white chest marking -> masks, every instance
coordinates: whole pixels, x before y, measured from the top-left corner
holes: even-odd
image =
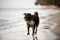
[[[35,25],[34,24],[34,21],[32,19],[31,21],[27,21],[27,23],[31,26]]]

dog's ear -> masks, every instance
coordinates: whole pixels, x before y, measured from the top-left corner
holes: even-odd
[[[33,12],[35,13],[33,14],[38,16],[38,12]]]

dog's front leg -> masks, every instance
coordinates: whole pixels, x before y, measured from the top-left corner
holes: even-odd
[[[36,26],[32,27],[33,32],[32,33],[33,36],[35,31],[35,27]]]
[[[30,28],[28,25],[27,30],[28,32],[27,35],[31,34],[29,32],[29,28]]]

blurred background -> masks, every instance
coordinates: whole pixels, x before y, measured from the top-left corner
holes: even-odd
[[[0,40],[60,40],[60,0],[0,0]],[[27,13],[31,13],[33,15],[35,11],[38,11],[39,15],[40,22],[39,25],[38,30],[38,34],[37,34],[33,36],[31,34],[32,28],[30,31],[30,35],[29,36],[25,33],[27,33],[26,22],[24,20],[24,15],[22,14]]]

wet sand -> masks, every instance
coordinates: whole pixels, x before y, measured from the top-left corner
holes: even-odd
[[[51,15],[52,17],[50,20],[54,21],[56,23],[58,24],[51,30],[54,34],[56,34],[58,38],[55,40],[60,40],[60,13],[58,14]]]
[[[44,13],[43,10],[38,10],[43,13],[42,14],[39,14],[39,16],[42,16],[42,17],[40,17],[40,23],[38,28],[38,33],[36,35],[32,36],[32,32],[31,32],[32,30],[30,30],[30,35],[27,35],[27,28],[26,28],[26,25],[23,17],[23,14],[22,14],[24,10],[22,10],[22,13],[20,13],[20,10],[17,11],[15,10],[15,11],[14,10],[8,10],[7,11],[5,10],[5,13],[4,10],[1,10],[1,19],[0,20],[1,25],[0,25],[1,27],[0,27],[0,40],[55,40],[55,39],[58,39],[59,37],[57,34],[54,34],[58,32],[51,31],[51,30],[55,29],[56,31],[55,26],[56,26],[56,24],[55,21],[52,21],[50,20],[52,18],[54,20],[53,17],[51,15],[48,16],[45,15],[50,14],[49,12],[52,12],[52,13],[56,11],[56,12],[58,12],[57,10],[53,11],[51,10],[49,11],[49,10],[44,10]],[[59,19],[59,18],[57,17]],[[31,10],[30,10],[31,11]],[[19,13],[20,13],[20,14]],[[3,15],[3,16],[2,16]],[[22,16],[21,15],[22,15]],[[5,20],[6,19],[6,20]],[[58,28],[57,28],[58,29]],[[59,31],[58,31],[59,32]]]
[[[40,23],[39,27],[38,27],[38,33],[35,35],[32,36],[32,30],[30,29],[30,35],[27,35],[27,29],[26,29],[26,25],[25,22],[22,20],[20,21],[12,23],[10,27],[5,29],[6,29],[0,30],[0,40],[60,40],[59,38],[60,38],[60,36],[57,35],[57,34],[54,33],[59,33],[60,34],[60,31],[59,31],[60,29],[59,30],[57,30],[58,28],[54,27],[54,28],[49,27],[50,25],[54,25],[54,23],[51,22],[50,19],[54,17],[52,15],[51,18],[49,18],[48,20],[43,21],[43,22]],[[46,17],[40,17],[43,18],[41,19],[42,22],[42,19],[44,20],[44,19],[46,19]],[[44,27],[40,25],[45,24]],[[51,30],[55,30],[53,32]],[[60,19],[58,18],[58,19]],[[47,21],[49,21],[47,22]],[[13,26],[15,26],[13,27]],[[55,15],[56,16],[56,15]],[[53,20],[53,19],[52,19]],[[55,21],[54,21],[55,22]],[[52,24],[51,24],[52,23]],[[60,27],[60,26],[59,26]],[[55,28],[56,28],[56,29]]]

